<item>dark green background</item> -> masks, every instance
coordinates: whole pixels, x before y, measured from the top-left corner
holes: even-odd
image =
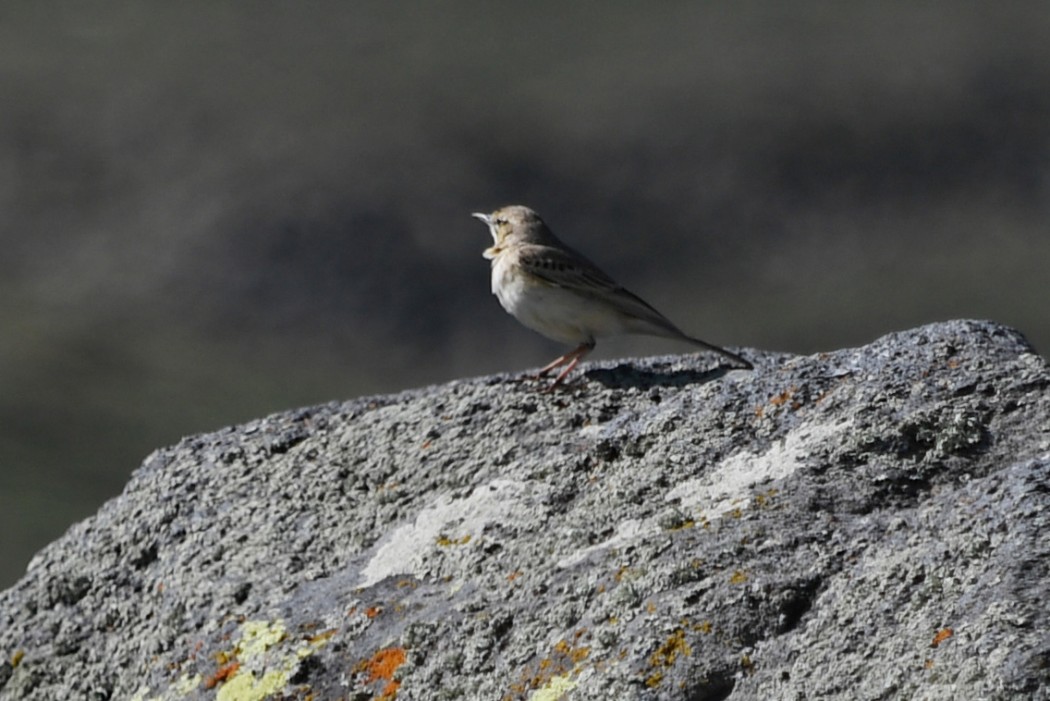
[[[295,406],[542,364],[562,349],[515,324],[489,294],[486,229],[468,214],[510,203],[530,204],[563,236],[690,332],[715,343],[806,353],[865,342],[885,332],[952,317],[987,317],[1017,326],[1043,350],[1050,341],[1045,289],[1050,248],[1050,11],[1046,3],[766,3],[483,3],[243,2],[5,3],[0,14],[0,587],[16,580],[32,553],[115,494],[148,452],[182,437]],[[667,340],[633,339],[604,343],[597,357],[691,351]]]

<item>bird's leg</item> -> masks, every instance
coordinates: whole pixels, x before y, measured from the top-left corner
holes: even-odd
[[[560,356],[537,372],[535,376],[538,379],[543,377],[552,370],[568,362],[570,353]]]
[[[562,365],[567,365],[558,375],[552,384],[548,387],[547,391],[553,390],[557,386],[562,383],[565,379],[577,365],[581,359],[594,349],[595,345],[595,341],[586,341],[573,350],[559,357],[543,368],[538,372],[537,377],[541,377],[552,370]]]
[[[581,357],[594,348],[594,342],[585,342],[571,351],[557,358],[553,361],[537,372],[536,377],[541,378],[554,369],[560,366],[574,361]]]

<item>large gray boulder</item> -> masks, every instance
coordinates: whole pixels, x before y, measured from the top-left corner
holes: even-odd
[[[537,382],[507,374],[289,412],[182,441],[149,457],[119,496],[36,556],[20,583],[0,595],[1,699],[635,699],[1050,699],[1050,371],[1018,332],[987,322],[953,321],[886,336],[865,347],[807,357],[753,352],[754,372],[717,370],[710,356],[694,355],[591,364],[567,390],[546,394]]]

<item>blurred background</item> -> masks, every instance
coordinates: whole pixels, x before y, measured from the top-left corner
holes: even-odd
[[[667,2],[656,6],[622,2],[252,3],[209,2],[7,3],[0,10],[0,585],[13,584],[34,552],[115,495],[146,454],[179,438],[298,406],[544,364],[563,349],[517,325],[489,293],[488,232],[468,214],[520,202],[537,209],[559,235],[689,331],[713,343],[805,353],[863,344],[886,332],[956,317],[990,318],[1019,327],[1043,352],[1050,342],[1045,290],[1050,249],[1050,7],[1044,2],[998,4]],[[626,339],[600,344],[596,357],[692,351],[662,339]]]

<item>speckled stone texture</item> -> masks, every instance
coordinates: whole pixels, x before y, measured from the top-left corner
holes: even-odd
[[[989,322],[952,321],[886,336],[864,347],[805,357],[751,352],[754,372],[717,370],[711,356],[693,355],[593,364],[566,390],[542,394],[543,385],[519,376],[501,375],[284,413],[182,442],[149,456],[120,496],[37,555],[23,580],[0,596],[0,699],[480,699],[670,699],[1047,699],[1050,690],[1050,371],[1019,333]]]

